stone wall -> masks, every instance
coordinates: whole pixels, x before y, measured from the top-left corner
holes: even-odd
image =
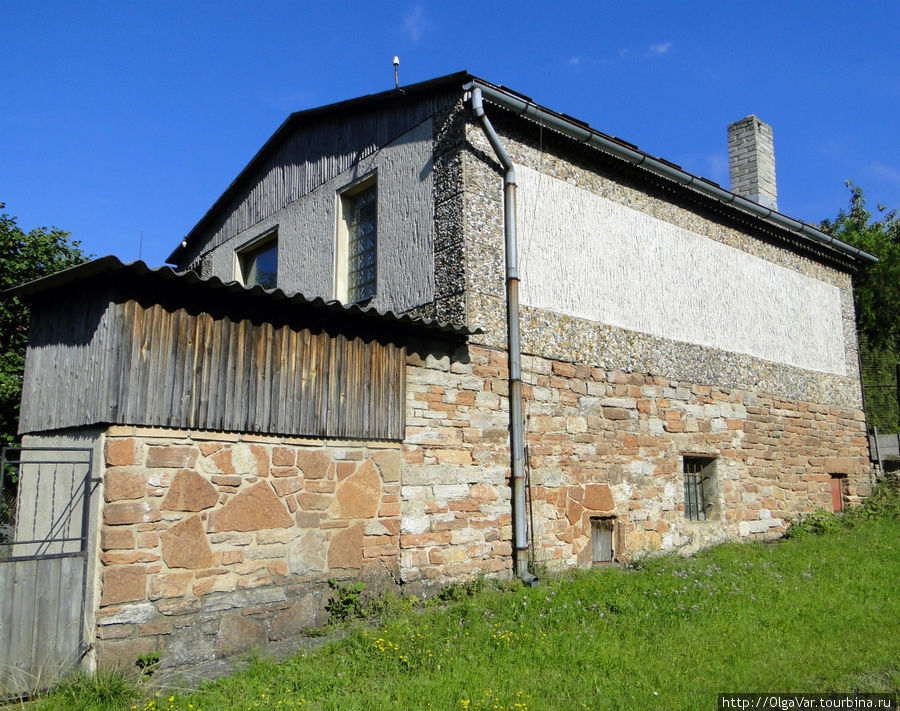
[[[843,475],[845,503],[857,503],[869,493],[870,479],[863,414],[860,410],[777,398],[744,390],[601,369],[589,365],[535,357],[523,358],[526,428],[536,563],[551,568],[591,565],[591,518],[614,517],[616,558],[622,562],[656,550],[691,550],[725,539],[776,537],[786,530],[787,519],[831,506],[831,475]],[[505,351],[471,347],[443,353],[435,351],[408,356],[407,434],[401,478],[401,577],[406,582],[450,581],[478,574],[507,574],[511,571],[507,361]],[[716,458],[713,494],[708,521],[690,521],[685,518],[683,459],[687,454]]]
[[[98,660],[129,664],[141,654],[165,647],[167,663],[182,663],[222,656],[278,639],[326,621],[327,578],[366,580],[378,588],[398,582],[397,550],[400,521],[399,489],[400,451],[398,444],[320,441],[113,426],[106,434],[100,538],[101,586],[97,624]]]

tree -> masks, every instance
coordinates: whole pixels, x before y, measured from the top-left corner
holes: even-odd
[[[873,220],[871,212],[867,210],[862,188],[847,180],[851,195],[848,209],[839,211],[834,221],[826,220],[819,226],[823,231],[879,257],[878,264],[862,264],[853,277],[854,296],[858,325],[863,383],[865,391],[867,416],[871,424],[886,432],[900,432],[900,408],[897,401],[897,365],[900,360],[900,219],[896,210],[890,210],[879,204],[880,219]]]
[[[0,292],[10,288],[86,261],[79,242],[70,240],[70,234],[56,229],[36,228],[27,233],[18,226],[16,219],[3,212],[4,203],[0,202]],[[17,297],[0,298],[0,445],[11,446],[17,442],[18,415],[22,389],[25,353],[29,323],[28,307]]]

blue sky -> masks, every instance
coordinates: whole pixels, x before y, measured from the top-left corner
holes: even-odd
[[[848,202],[847,178],[862,186],[873,209],[878,202],[900,209],[900,45],[894,37],[900,6],[897,2],[640,2],[470,2],[329,3],[245,2],[27,2],[0,0],[2,101],[0,105],[0,200],[24,229],[51,224],[72,232],[88,253],[136,260],[143,232],[142,258],[153,266],[162,262],[290,112],[393,88],[392,57],[399,54],[402,85],[465,69],[494,83],[502,84],[728,187],[726,125],[753,112],[774,127],[780,211],[812,223],[833,215]]]

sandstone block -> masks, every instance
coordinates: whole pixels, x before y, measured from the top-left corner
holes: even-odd
[[[569,500],[566,510],[566,516],[570,524],[574,524],[580,521],[583,511],[583,506],[578,502],[574,500]]]
[[[265,473],[260,474],[257,456],[248,444],[238,443],[232,447],[231,452],[232,467],[235,473],[247,476],[251,476],[256,475],[265,477]]]
[[[273,466],[270,471],[273,477],[295,477],[302,473],[300,471],[296,466],[285,467]]]
[[[302,477],[294,477],[290,478],[280,478],[274,479],[272,483],[278,495],[284,497],[301,490],[303,486],[303,481]]]
[[[364,532],[364,526],[360,523],[335,533],[332,537],[328,551],[328,565],[331,569],[340,568],[358,569],[362,564],[363,560],[362,551]]]
[[[327,568],[326,554],[327,544],[325,532],[318,529],[311,529],[293,542],[289,548],[287,558],[289,573],[296,575],[304,575],[316,572],[324,572]],[[362,538],[360,535],[360,546]]]
[[[334,501],[334,497],[323,494],[301,493],[297,495],[297,500],[302,510],[307,511],[324,511],[328,509]]]
[[[206,478],[195,472],[187,470],[182,470],[177,473],[172,481],[167,494],[161,505],[162,510],[183,511],[198,511],[215,506],[218,500],[218,494],[215,488]]]
[[[106,463],[108,467],[119,466],[129,466],[136,464],[135,449],[135,441],[132,439],[107,439],[106,444]]]
[[[147,466],[151,468],[189,468],[193,466],[197,458],[198,451],[195,447],[181,445],[167,446],[156,445],[148,447],[147,462]]]
[[[270,623],[269,637],[273,640],[282,640],[297,634],[305,629],[319,626],[324,620],[324,610],[320,595],[307,595],[282,612],[273,617]]]
[[[856,460],[844,457],[836,458],[832,457],[825,459],[824,464],[825,473],[830,474],[857,474],[857,469]]]
[[[255,444],[250,444],[248,447],[251,454],[255,459],[257,476],[262,477],[266,477],[269,475],[270,467],[269,457],[267,449],[265,447]]]
[[[293,526],[294,520],[267,481],[263,480],[234,496],[220,509],[210,514],[208,531],[212,532],[225,531],[251,531],[269,528],[287,528]]]
[[[143,472],[139,469],[131,467],[109,467],[104,478],[104,495],[107,502],[123,500],[131,500],[143,498],[146,492],[146,480]]]
[[[163,559],[169,568],[201,569],[211,567],[213,560],[212,552],[199,516],[195,515],[176,524],[161,534]]]
[[[272,451],[272,466],[294,466],[296,462],[296,452],[293,448],[283,447],[275,447]]]
[[[116,502],[105,505],[103,509],[103,522],[108,525],[118,525],[140,523],[149,523],[162,520],[158,510],[146,501],[135,501],[133,502]]]
[[[100,545],[102,550],[121,549],[133,549],[135,546],[134,534],[132,530],[125,528],[115,528],[103,527],[101,531],[100,540]]]
[[[142,655],[149,654],[158,650],[161,645],[156,637],[140,637],[142,638],[130,639],[102,640],[97,643],[97,663],[113,666],[122,664],[124,660],[135,660]]]
[[[265,629],[257,622],[249,617],[234,613],[229,613],[222,616],[216,641],[216,656],[225,657],[257,647],[261,646],[267,642]]]
[[[150,600],[156,600],[166,598],[173,598],[182,597],[187,593],[188,587],[193,577],[192,573],[188,572],[175,572],[177,573],[159,574],[155,575],[150,578],[150,591],[148,596]]]
[[[108,568],[103,570],[102,585],[101,606],[117,604],[124,602],[143,600],[146,598],[146,584],[147,574],[145,566],[132,565],[124,567]]]
[[[373,454],[372,458],[380,471],[383,482],[396,482],[400,481],[400,474],[402,461],[402,457],[399,450],[385,450]]]
[[[611,513],[615,511],[615,504],[609,486],[605,484],[586,484],[584,488],[585,492],[584,498],[582,503],[585,508],[594,511]]]
[[[381,484],[381,479],[372,461],[365,461],[357,468],[355,472],[341,482],[336,492],[336,497],[338,504],[338,515],[342,518],[372,518],[377,514],[382,493]]]
[[[235,471],[232,460],[232,455],[231,450],[220,450],[211,456],[210,458],[214,463],[218,471],[224,474],[234,474]]]
[[[614,420],[627,420],[630,416],[629,411],[623,408],[615,407],[602,407],[602,413],[607,419]]]
[[[311,479],[320,479],[325,477],[331,460],[328,454],[320,450],[298,450],[296,456],[296,464],[302,471],[304,477]]]

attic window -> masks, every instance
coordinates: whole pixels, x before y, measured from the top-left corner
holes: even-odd
[[[236,279],[246,286],[260,285],[265,289],[273,289],[277,287],[278,249],[277,227],[254,239],[236,251]]]
[[[346,303],[356,303],[373,298],[376,294],[377,274],[377,209],[378,197],[376,176],[372,174],[352,184],[339,194],[340,216],[338,227],[336,258],[336,298]]]

